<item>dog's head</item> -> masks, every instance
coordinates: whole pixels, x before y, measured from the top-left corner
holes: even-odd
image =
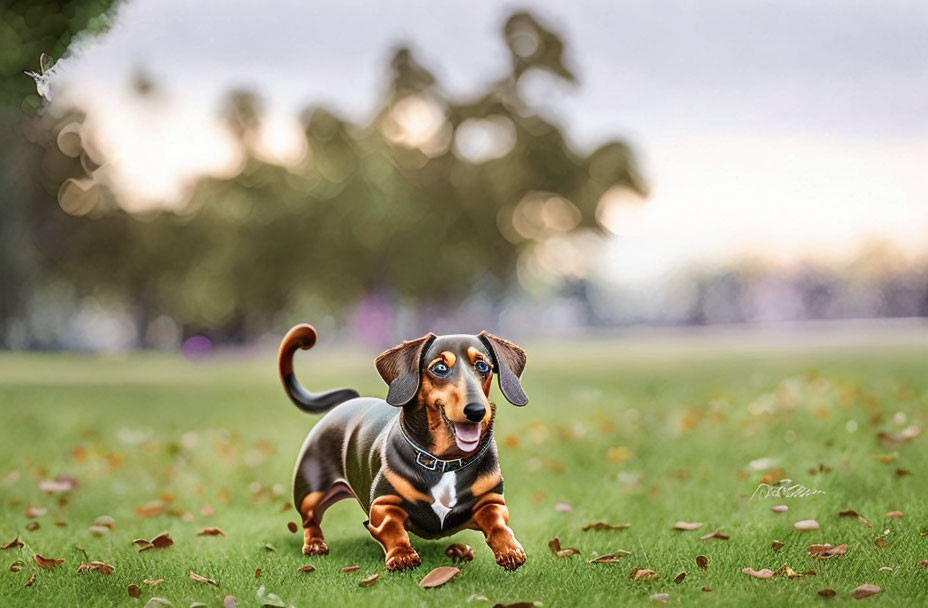
[[[477,335],[459,335],[437,336],[431,333],[418,339],[406,342],[383,353],[376,360],[377,370],[389,387],[386,401],[392,405],[404,407],[404,417],[420,421],[427,427],[433,453],[441,457],[457,454],[466,455],[476,450],[482,437],[490,430],[495,412],[495,405],[489,399],[493,376],[497,377],[500,390],[508,401],[519,407],[529,402],[520,384],[520,378],[526,362],[526,352],[518,346],[484,331]]]

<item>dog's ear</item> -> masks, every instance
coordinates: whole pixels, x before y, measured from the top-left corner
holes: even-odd
[[[389,388],[386,400],[389,404],[396,406],[403,406],[414,398],[418,391],[421,379],[420,369],[423,352],[436,337],[432,332],[420,338],[405,342],[384,352],[376,358],[375,363],[378,372]]]
[[[520,378],[525,366],[527,357],[525,351],[518,345],[483,331],[477,337],[486,345],[492,354],[498,373],[498,382],[500,389],[507,400],[517,406],[525,406],[529,401],[521,386]]]

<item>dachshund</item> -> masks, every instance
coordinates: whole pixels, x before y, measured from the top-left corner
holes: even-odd
[[[278,356],[278,368],[286,394],[301,411],[315,414],[329,412],[314,426],[304,442],[296,463],[293,484],[294,504],[301,517],[304,533],[304,555],[325,555],[329,551],[320,526],[325,510],[339,500],[355,497],[367,516],[364,526],[384,550],[386,569],[396,571],[417,567],[422,561],[412,546],[408,532],[429,539],[447,536],[463,529],[481,530],[498,564],[507,570],[517,570],[527,559],[523,548],[510,528],[496,444],[492,434],[497,406],[488,399],[494,375],[505,399],[519,407],[529,403],[519,381],[527,360],[523,348],[484,331],[477,335],[427,335],[389,349],[376,358],[375,367],[388,387],[386,400],[361,396],[350,388],[311,393],[298,382],[292,369],[295,350],[312,348],[318,335],[313,327],[303,323],[292,328],[283,339]]]

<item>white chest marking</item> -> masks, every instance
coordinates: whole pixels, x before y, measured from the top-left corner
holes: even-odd
[[[430,493],[435,499],[432,504],[432,508],[438,516],[440,520],[441,527],[443,527],[445,518],[457,502],[456,481],[455,471],[451,471],[443,474],[438,483],[431,488]]]

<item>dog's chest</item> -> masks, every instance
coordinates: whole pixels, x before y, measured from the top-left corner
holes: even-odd
[[[434,499],[432,506],[433,510],[438,517],[443,528],[447,516],[454,508],[457,504],[458,500],[458,491],[456,485],[457,479],[456,472],[451,471],[442,474],[436,483],[430,488],[429,492]]]

